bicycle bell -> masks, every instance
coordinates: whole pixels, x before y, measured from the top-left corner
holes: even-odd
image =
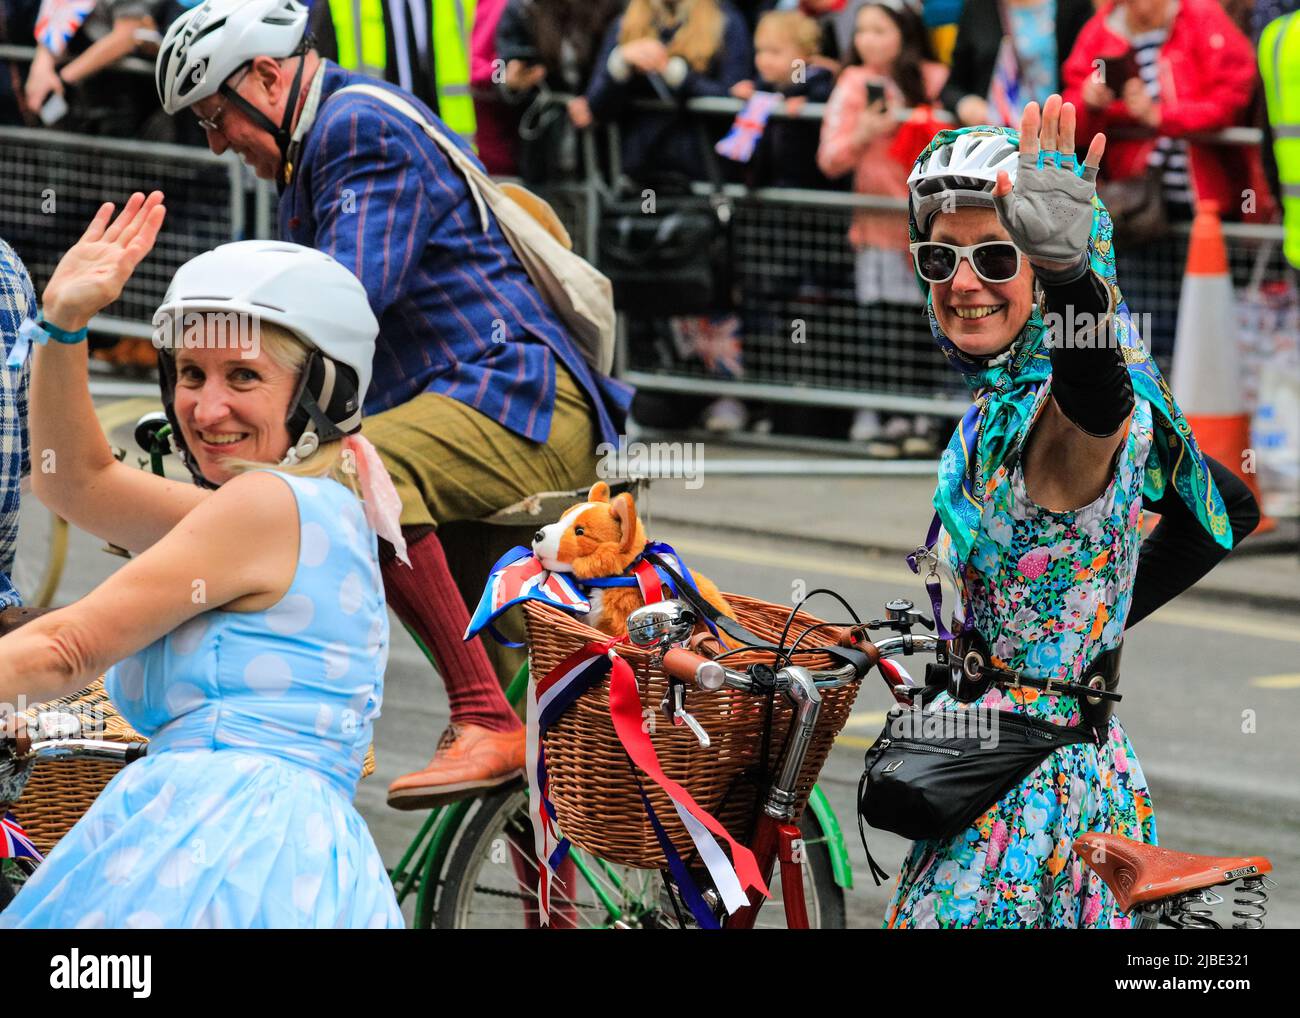
[[[644,649],[664,650],[673,645],[685,642],[692,634],[698,621],[698,616],[692,607],[682,600],[672,599],[644,605],[630,613],[627,619],[628,636],[633,644]]]

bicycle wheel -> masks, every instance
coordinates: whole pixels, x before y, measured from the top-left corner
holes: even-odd
[[[28,607],[47,607],[52,603],[63,573],[68,549],[68,523],[44,507],[35,497],[29,495],[24,498],[20,516],[19,539],[11,579]]]
[[[467,823],[445,871],[436,916],[438,928],[536,928],[540,926],[536,896],[537,872],[526,788],[514,787],[487,796]],[[552,925],[557,928],[671,928],[680,925],[659,873],[613,864],[575,848],[559,874],[565,886],[553,885]],[[834,880],[828,845],[811,812],[800,826],[805,836],[804,888],[811,928],[843,928],[845,919],[843,893]],[[758,927],[784,927],[785,920],[778,879],[771,899],[759,914]]]

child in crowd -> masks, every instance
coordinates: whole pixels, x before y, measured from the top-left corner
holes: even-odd
[[[900,111],[935,104],[947,76],[947,68],[932,59],[929,40],[920,15],[902,0],[880,0],[863,4],[857,8],[851,62],[840,74],[824,117],[817,161],[821,170],[832,179],[852,172],[855,193],[906,200],[908,174],[916,151],[895,152]],[[901,360],[889,357],[873,358],[881,367],[914,380],[922,366],[930,366],[932,341],[914,309],[922,300],[908,250],[907,216],[904,210],[857,209],[848,238],[856,253],[856,291],[858,303],[872,306],[872,333],[883,327],[896,334],[900,330],[917,332],[915,343],[908,343]],[[927,456],[934,451],[931,422],[923,418],[896,418],[884,424],[875,411],[861,409],[855,417],[850,438],[868,443],[868,453],[882,458]]]
[[[830,98],[834,83],[833,72],[813,62],[818,55],[820,32],[816,22],[798,11],[774,11],[764,14],[758,23],[754,37],[756,80],[745,79],[731,88],[732,95],[748,101],[758,91],[780,93],[785,101],[778,111],[793,116],[798,114],[807,102],[824,103]],[[798,120],[775,117],[768,122],[749,165],[749,183],[753,186],[801,188],[825,188],[830,184],[817,166],[816,155],[819,137],[819,124],[813,120]]]

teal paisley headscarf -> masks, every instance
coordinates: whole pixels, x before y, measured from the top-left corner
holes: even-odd
[[[979,530],[986,482],[1013,450],[1044,382],[1051,374],[1050,354],[1045,342],[1047,330],[1037,303],[1023,329],[1007,351],[990,359],[967,356],[943,333],[935,314],[930,286],[917,275],[926,298],[931,331],[949,363],[961,372],[976,398],[958,426],[941,458],[934,506],[961,560],[965,563]],[[1092,227],[1088,245],[1090,267],[1108,284],[1116,311],[1113,327],[1125,357],[1136,398],[1146,399],[1153,407],[1154,437],[1144,477],[1144,495],[1153,500],[1161,497],[1170,483],[1220,546],[1231,548],[1232,538],[1226,511],[1189,425],[1157,367],[1141,341],[1119,289],[1115,269],[1111,219],[1099,196],[1094,194]],[[918,164],[938,148],[971,131],[1004,134],[1018,148],[1020,132],[1008,128],[981,126],[939,132],[917,158]],[[913,211],[909,209],[909,230],[912,242],[923,240]]]

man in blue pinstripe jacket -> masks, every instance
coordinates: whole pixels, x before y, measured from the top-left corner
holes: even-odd
[[[436,529],[439,524],[481,517],[537,491],[576,488],[595,479],[595,445],[618,439],[630,401],[631,389],[593,371],[529,279],[493,217],[485,232],[463,178],[418,125],[371,96],[335,94],[351,83],[377,84],[400,95],[451,138],[455,135],[413,96],[325,61],[311,48],[306,9],[296,0],[208,0],[173,24],[158,55],[157,80],[164,108],[172,115],[188,107],[198,116],[214,153],[233,149],[258,175],[280,187],[279,226],[282,238],[324,250],[354,271],[366,288],[380,328],[372,385],[365,398],[366,433],[379,448],[403,498],[402,522],[414,571],[388,557],[383,568],[388,601],[434,652],[448,686],[453,720],[428,768],[394,781],[388,801],[398,808],[427,808],[501,784],[522,772],[523,732],[506,702],[480,642],[462,643],[468,614],[452,580]]]

